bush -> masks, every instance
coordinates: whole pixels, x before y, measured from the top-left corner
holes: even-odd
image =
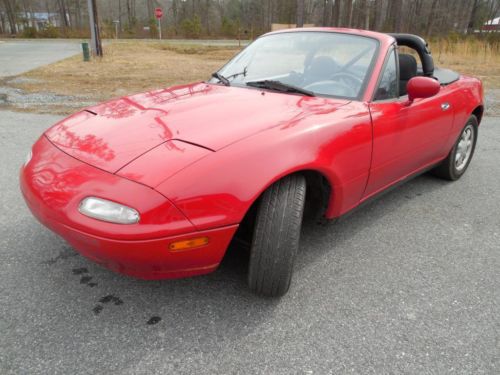
[[[156,38],[159,36],[158,23],[157,19],[155,18],[153,18],[149,20],[150,33],[150,37],[152,38]]]
[[[234,37],[236,33],[236,27],[234,23],[232,21],[225,17],[222,18],[221,31],[222,35],[226,36],[227,37]]]
[[[36,28],[32,27],[25,27],[22,32],[21,35],[22,38],[36,38],[37,36],[37,32]]]
[[[181,28],[185,36],[192,38],[199,38],[202,29],[200,17],[196,15],[191,19],[184,19],[181,24]]]
[[[60,36],[60,32],[59,28],[56,27],[50,24],[46,26],[43,29],[38,32],[38,36],[41,38],[59,38]]]

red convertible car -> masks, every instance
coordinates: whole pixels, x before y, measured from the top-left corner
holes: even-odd
[[[83,255],[115,271],[146,279],[173,278],[209,273],[217,268],[235,234],[250,238],[249,286],[256,294],[282,296],[289,289],[304,212],[328,219],[337,218],[395,185],[426,171],[449,180],[456,180],[464,174],[473,155],[483,111],[483,87],[478,79],[459,75],[449,70],[436,68],[425,41],[418,36],[406,34],[385,34],[360,30],[329,28],[309,28],[269,33],[257,39],[214,74],[210,80],[121,98],[83,110],[61,121],[45,132],[34,145],[20,173],[21,190],[31,211],[46,226],[64,238]]]

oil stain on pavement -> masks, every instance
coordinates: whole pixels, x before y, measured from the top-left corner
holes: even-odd
[[[72,270],[73,274],[76,275],[81,275],[80,282],[80,284],[85,284],[90,287],[94,287],[98,285],[96,282],[92,282],[90,281],[94,278],[93,277],[89,275],[84,275],[89,273],[88,269],[85,267],[81,267],[83,268],[76,268]]]
[[[119,306],[124,304],[122,299],[112,294],[110,294],[100,298],[97,304],[93,307],[92,311],[95,315],[99,315],[103,311],[105,306],[109,304],[114,304],[115,306]],[[99,285],[95,282],[90,281],[94,278],[89,275],[89,271],[87,267],[73,268],[71,272],[75,275],[80,276],[80,284],[85,284],[89,286],[89,287],[93,287]],[[153,316],[145,323],[148,325],[156,325],[163,319],[158,316]]]
[[[104,308],[104,305],[111,303],[118,306],[123,304],[123,300],[120,299],[120,298],[110,294],[103,297],[98,300],[99,304],[96,305],[93,309],[94,314],[97,315],[101,313]]]
[[[149,325],[154,325],[160,322],[161,321],[161,317],[155,316],[152,317],[148,320],[146,324]]]
[[[78,256],[79,254],[74,251],[71,248],[65,247],[60,251],[58,255],[43,262],[41,264],[52,265],[56,263],[61,260],[65,260],[69,258]]]

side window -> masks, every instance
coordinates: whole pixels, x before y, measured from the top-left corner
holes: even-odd
[[[387,61],[378,87],[376,91],[375,100],[385,100],[394,98],[398,98],[398,82],[396,60],[396,54],[394,48],[390,53]]]

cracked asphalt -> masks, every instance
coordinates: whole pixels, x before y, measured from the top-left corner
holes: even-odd
[[[18,187],[17,173],[31,145],[44,130],[59,118],[54,116],[15,113],[4,111],[0,113],[0,208],[0,374],[77,374],[100,373],[127,374],[337,374],[346,373],[369,374],[394,373],[423,374],[499,374],[500,367],[500,118],[484,118],[476,154],[466,174],[458,182],[450,183],[426,175],[416,178],[334,225],[322,226],[308,225],[303,232],[294,281],[290,292],[280,300],[263,299],[250,294],[245,285],[246,259],[241,248],[233,247],[218,271],[208,276],[170,281],[142,281],[115,274],[79,256],[65,242],[37,223],[25,206]]]

